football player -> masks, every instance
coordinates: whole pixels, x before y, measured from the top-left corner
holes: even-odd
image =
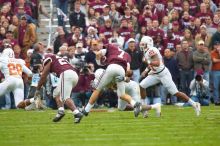
[[[66,60],[53,54],[46,54],[45,57],[43,64],[43,70],[39,81],[36,89],[35,96],[39,101],[40,95],[40,90],[42,86],[45,82],[49,73],[54,73],[58,77],[59,77],[58,85],[55,89],[53,93],[53,97],[54,97],[58,106],[58,112],[53,120],[54,122],[58,122],[59,121],[63,118],[65,114],[64,109],[64,103],[73,113],[75,121],[75,123],[79,123],[83,116],[83,115],[76,107],[74,103],[70,97],[72,89],[75,87],[78,81],[78,76],[74,67]]]
[[[125,77],[125,72],[130,69],[130,65],[129,63],[131,59],[130,58],[129,54],[122,50],[117,46],[112,44],[106,45],[106,49],[102,49],[98,51],[93,51],[96,55],[96,60],[98,64],[100,64],[106,60],[106,64],[108,65],[104,74],[100,77],[96,87],[92,94],[88,103],[83,111],[84,115],[88,115],[88,114],[93,106],[99,95],[101,90],[109,84],[113,79],[114,81],[117,76],[121,77]],[[141,106],[140,102],[137,102],[132,99],[129,95],[125,93],[125,85],[124,81],[118,80],[117,82],[116,80],[117,90],[117,95],[123,100],[124,100],[129,103],[134,107],[134,114],[136,118],[140,112],[140,106]]]
[[[2,55],[1,53],[0,62],[0,69],[3,74],[4,74],[5,80],[1,83],[0,84],[0,96],[4,95],[11,92],[13,93],[15,102],[15,106],[18,108],[24,108],[25,106],[25,104],[23,104],[24,96],[24,85],[22,77],[22,73],[24,72],[25,73],[30,77],[32,76],[32,71],[25,66],[25,61],[21,59],[18,59],[14,58],[14,52],[10,47],[12,46],[8,45],[8,47],[4,49]],[[34,102],[34,100],[30,101],[33,102]]]
[[[144,59],[146,59],[148,66],[142,73],[142,77],[143,77],[148,73],[147,77],[143,79],[140,83],[141,91],[141,97],[144,98],[146,97],[146,93],[145,89],[161,82],[164,87],[168,90],[170,94],[174,95],[179,98],[189,103],[195,110],[197,116],[199,116],[201,111],[200,104],[197,102],[195,102],[184,93],[178,91],[178,90],[176,86],[172,80],[172,77],[169,71],[165,66],[163,62],[162,56],[157,48],[153,47],[153,40],[152,38],[148,36],[143,36],[140,42],[140,47],[141,49],[144,53]]]

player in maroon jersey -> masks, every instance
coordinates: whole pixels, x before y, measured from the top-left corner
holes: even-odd
[[[70,96],[72,89],[77,84],[78,80],[78,76],[74,68],[64,59],[54,55],[55,54],[47,54],[45,57],[43,64],[43,69],[42,74],[39,81],[36,92],[35,93],[35,97],[39,98],[40,90],[40,89],[45,82],[47,77],[49,73],[55,73],[57,77],[61,78],[60,79],[57,87],[54,91],[53,96],[55,99],[58,106],[58,112],[53,121],[56,122],[60,121],[63,117],[65,115],[64,110],[64,104],[73,112],[75,120],[75,123],[79,123],[83,115],[76,107]]]
[[[131,61],[130,55],[124,51],[119,48],[119,47],[111,44],[107,45],[106,49],[103,49],[97,52],[95,52],[96,56],[96,59],[97,63],[100,63],[104,57],[106,61],[107,67],[105,72],[100,77],[96,87],[92,94],[88,103],[83,111],[84,115],[86,115],[87,116],[93,106],[99,95],[101,90],[107,85],[114,80],[116,81],[117,87],[117,93],[119,97],[123,100],[128,102],[129,103],[134,107],[134,113],[136,118],[140,112],[140,108],[141,104],[139,102],[135,102],[129,95],[125,94],[125,85],[124,80],[125,76],[125,72],[130,70],[130,66],[129,62]]]

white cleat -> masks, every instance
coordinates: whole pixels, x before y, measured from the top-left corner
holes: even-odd
[[[156,109],[156,117],[160,117],[161,115],[161,104],[160,103],[156,103],[155,106],[156,106],[155,111]]]
[[[200,103],[196,102],[196,103],[194,107],[195,113],[196,111],[196,116],[200,116],[201,111],[201,107]]]

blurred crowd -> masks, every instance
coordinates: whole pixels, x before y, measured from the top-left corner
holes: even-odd
[[[131,57],[131,68],[133,72],[132,80],[139,82],[141,77],[141,73],[147,65],[143,60],[143,53],[139,47],[139,42],[143,36],[147,35],[152,37],[154,41],[154,46],[160,51],[164,58],[164,63],[171,73],[174,81],[180,91],[182,91],[203,105],[208,105],[213,102],[216,105],[220,105],[220,22],[220,0],[53,0],[53,4],[57,13],[51,18],[49,14],[54,12],[46,12],[40,0],[0,0],[0,53],[6,43],[10,43],[15,53],[16,58],[21,58],[25,60],[27,66],[34,72],[33,79],[23,76],[25,88],[25,98],[32,98],[33,94],[42,69],[42,62],[45,53],[53,53],[65,58],[73,65],[80,70],[79,82],[72,92],[72,97],[78,107],[84,106],[88,100],[92,92],[90,82],[93,78],[93,72],[101,66],[97,65],[93,51],[102,49],[106,44],[111,43],[116,44],[122,49],[129,53]],[[41,22],[39,16],[40,13],[51,19],[57,18],[58,24],[55,35],[53,33],[54,41],[49,47],[38,41],[37,29],[38,31]],[[176,97],[172,97],[162,86],[157,85],[147,90],[149,102],[161,102],[164,104],[178,104]],[[57,108],[51,94],[56,86],[58,78],[51,74],[48,78],[47,82],[42,90],[42,94],[46,101],[47,106],[53,108]],[[117,94],[112,90],[105,90],[96,105],[101,106],[115,107],[117,104]],[[13,94],[0,99],[0,105],[4,109],[13,108]],[[2,80],[5,78],[0,74]]]

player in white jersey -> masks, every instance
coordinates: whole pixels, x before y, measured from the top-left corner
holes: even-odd
[[[20,59],[15,59],[13,50],[10,48],[5,48],[2,53],[0,59],[0,69],[3,74],[4,74],[5,80],[1,83],[0,84],[0,96],[4,95],[11,92],[13,93],[15,102],[15,106],[18,108],[24,108],[22,104],[20,104],[24,99],[24,85],[22,77],[22,72],[26,73],[28,76],[32,76],[32,72],[25,66],[25,64],[24,60]]]
[[[190,103],[194,108],[196,112],[196,115],[199,116],[201,111],[199,103],[195,102],[186,95],[185,93],[179,92],[176,86],[172,80],[172,77],[169,71],[165,66],[163,62],[162,56],[157,48],[153,47],[153,40],[152,38],[148,36],[143,36],[140,42],[140,47],[143,52],[144,50],[144,59],[146,59],[148,66],[141,75],[144,76],[148,73],[148,76],[141,81],[140,84],[141,90],[141,94],[142,98],[145,98],[146,96],[146,91],[145,89],[158,83],[162,83],[165,88],[173,95],[185,101]]]
[[[125,82],[124,81],[125,87],[125,93],[131,96],[132,99],[136,102],[140,102],[141,100],[140,92],[140,88],[138,83],[132,80],[130,80]],[[161,105],[159,104],[156,104],[152,105],[142,105],[141,108],[143,115],[144,113],[144,118],[147,117],[147,111],[153,109],[157,110],[156,111],[156,115],[159,117],[161,114]],[[97,69],[95,73],[95,78],[92,84],[92,86],[96,87],[101,77],[105,72],[105,70],[103,69]],[[120,98],[118,98],[118,109],[122,111],[126,110],[128,107],[128,109],[132,109],[134,108],[127,105],[129,105],[128,102],[125,101]],[[115,89],[116,88],[116,84],[113,80],[107,87],[107,88],[111,88]],[[131,74],[128,76],[132,76],[132,74]],[[114,80],[117,80],[117,76],[116,79]]]

